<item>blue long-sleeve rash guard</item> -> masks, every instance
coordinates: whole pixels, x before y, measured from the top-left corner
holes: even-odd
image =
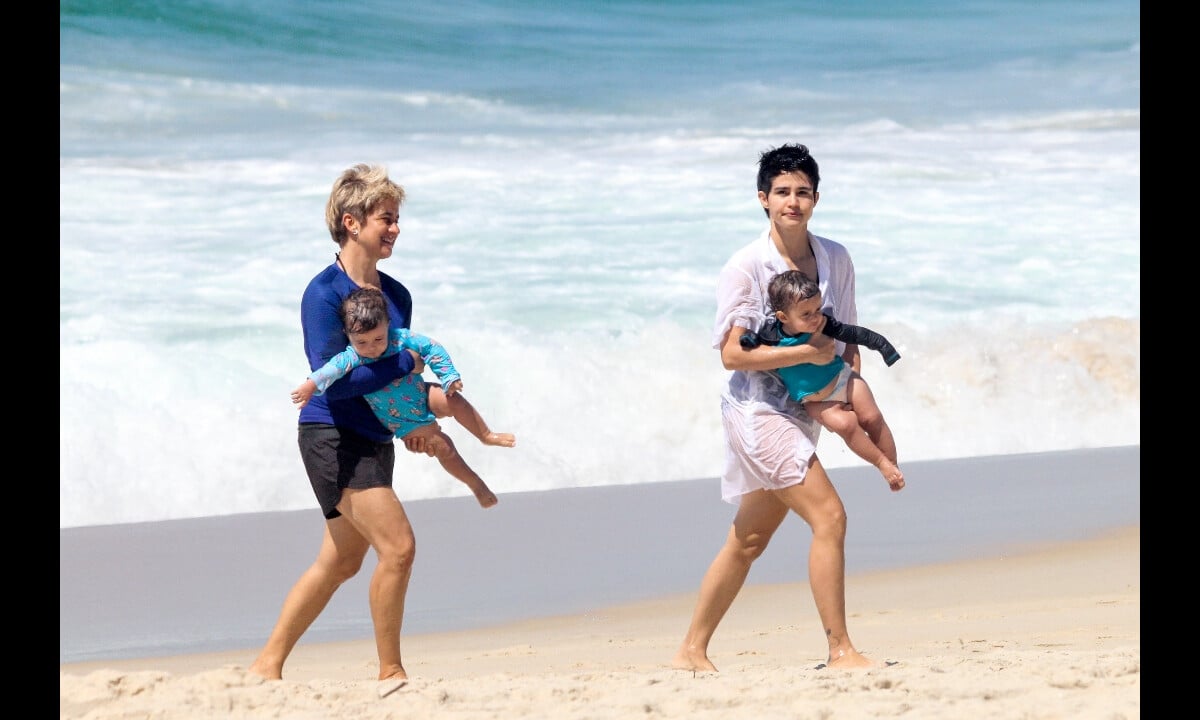
[[[409,374],[416,363],[409,352],[401,352],[354,369],[343,378],[333,383],[323,395],[315,395],[300,411],[299,423],[327,423],[347,428],[378,442],[392,441],[392,434],[377,419],[363,395],[378,390],[397,378]],[[301,305],[301,320],[305,352],[312,371],[320,368],[349,344],[339,312],[342,301],[358,287],[336,264],[332,264],[311,280],[303,293]],[[387,300],[389,313],[389,328],[410,328],[412,300],[409,290],[398,281],[380,272],[381,289]]]

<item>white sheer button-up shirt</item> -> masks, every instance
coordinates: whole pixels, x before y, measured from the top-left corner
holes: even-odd
[[[722,417],[726,443],[725,467],[722,476],[722,498],[736,505],[743,494],[761,489],[778,489],[802,482],[817,445],[821,426],[808,416],[802,405],[790,399],[781,380],[775,372],[733,370],[722,394]],[[769,227],[753,242],[736,251],[720,271],[717,288],[717,308],[712,344],[719,351],[731,327],[757,331],[771,315],[766,289],[772,277],[791,268],[772,242]],[[839,243],[810,233],[810,240],[817,265],[823,310],[844,323],[857,324],[854,267],[847,249]],[[844,352],[844,343],[837,342],[837,354]]]

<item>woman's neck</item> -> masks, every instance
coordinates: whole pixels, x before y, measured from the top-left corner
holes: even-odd
[[[354,250],[354,245],[346,244],[337,255],[337,263],[353,282],[360,287],[367,285],[380,286],[379,277],[376,261]]]
[[[777,228],[773,228],[772,235],[778,251],[794,265],[801,266],[811,261],[814,256],[807,229],[785,235],[779,232]]]

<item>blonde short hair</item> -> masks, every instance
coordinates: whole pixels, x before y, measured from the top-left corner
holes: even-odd
[[[347,238],[347,231],[342,221],[343,216],[348,213],[363,224],[370,212],[385,202],[403,204],[405,193],[402,187],[390,179],[385,166],[359,163],[343,171],[334,182],[326,207],[325,218],[332,240],[341,247]]]

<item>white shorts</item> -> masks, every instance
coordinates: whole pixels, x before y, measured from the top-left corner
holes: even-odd
[[[815,442],[820,426],[809,418],[800,418],[777,412],[766,411],[759,405],[758,412],[741,410],[727,402],[723,408],[723,426],[726,445],[724,470],[722,474],[722,499],[732,504],[738,504],[741,495],[761,489],[778,490],[803,482],[815,450]]]

